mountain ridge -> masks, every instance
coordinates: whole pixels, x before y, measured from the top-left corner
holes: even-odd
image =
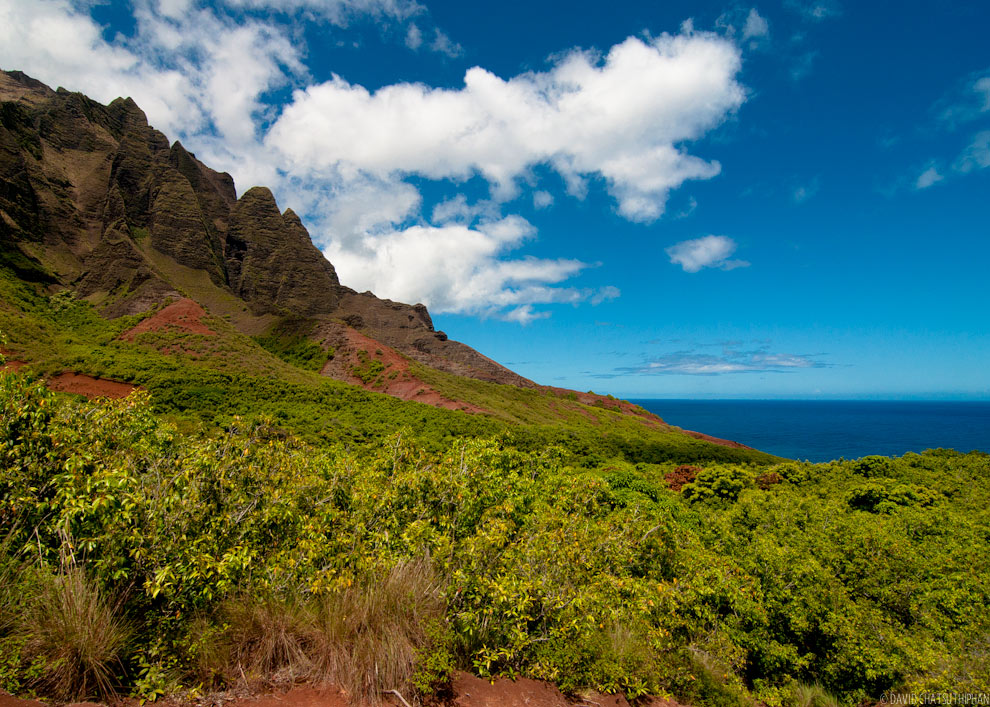
[[[212,313],[229,319],[241,332],[257,336],[289,320],[312,322],[305,336],[340,354],[358,354],[346,332],[350,328],[375,343],[372,353],[383,345],[420,364],[460,376],[530,388],[536,384],[435,329],[426,306],[394,302],[342,286],[332,265],[314,245],[300,218],[290,209],[281,212],[269,188],[254,185],[238,197],[232,176],[210,169],[178,141],[170,144],[165,135],[150,126],[141,108],[130,98],[118,98],[105,106],[78,93],[52,88],[18,71],[0,73],[0,100],[4,100],[0,168],[5,187],[0,196],[0,240],[24,273],[67,287],[111,318],[134,314],[183,298],[193,299]],[[353,383],[354,375],[330,365],[325,374]]]

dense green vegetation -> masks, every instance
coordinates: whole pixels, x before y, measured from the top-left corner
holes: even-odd
[[[359,456],[336,444],[314,448],[269,426],[234,420],[218,435],[185,436],[157,416],[145,393],[115,403],[93,404],[54,394],[22,375],[0,375],[0,532],[3,536],[0,641],[0,687],[70,698],[118,688],[151,698],[180,686],[206,688],[259,677],[326,677],[372,697],[387,688],[434,690],[451,668],[552,679],[568,690],[589,686],[637,695],[667,691],[695,704],[795,703],[816,682],[848,702],[877,697],[889,689],[973,691],[990,690],[990,524],[984,516],[990,497],[990,455],[944,451],[826,464],[703,464],[678,495],[663,482],[675,464],[631,464],[616,458],[593,470],[571,467],[559,446],[527,453],[496,439],[457,440],[438,453],[397,434]],[[364,669],[371,654],[387,668],[373,674]]]
[[[412,366],[417,376],[452,398],[469,401],[492,413],[471,415],[398,400],[322,378],[312,371],[326,354],[283,327],[251,340],[217,317],[207,321],[215,336],[163,330],[120,339],[141,317],[106,320],[66,293],[51,295],[0,270],[0,330],[33,374],[0,373],[0,689],[72,699],[123,692],[149,700],[180,689],[204,690],[260,680],[330,680],[373,701],[394,687],[408,696],[440,690],[452,670],[553,680],[567,691],[590,687],[641,695],[667,692],[696,705],[802,705],[875,700],[888,691],[990,691],[990,455],[944,451],[810,465],[713,445],[602,406],[585,406],[549,391],[498,386]],[[137,383],[145,390],[119,402],[94,403],[49,392],[35,376],[71,370]]]
[[[264,335],[252,337],[261,347],[287,363],[294,365],[309,371],[320,371],[323,366],[333,355],[333,351],[326,351],[318,344],[310,340],[307,336],[313,325],[311,321],[284,321]]]

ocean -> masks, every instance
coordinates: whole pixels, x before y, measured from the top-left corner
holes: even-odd
[[[940,447],[966,452],[976,449],[990,453],[990,402],[876,401],[738,400],[684,400],[640,399],[633,402],[660,416],[669,424],[738,442],[769,453],[789,458],[821,462],[840,458],[851,459],[873,454],[900,456],[905,453]]]

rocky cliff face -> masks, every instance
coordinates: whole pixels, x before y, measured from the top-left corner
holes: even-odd
[[[216,315],[226,315],[251,334],[284,320],[310,319],[309,336],[324,343],[357,340],[340,334],[347,327],[422,364],[463,376],[528,387],[534,384],[435,329],[425,306],[391,302],[341,286],[334,269],[313,244],[301,220],[290,210],[281,213],[271,192],[265,187],[252,187],[238,199],[231,175],[211,170],[183,147],[148,125],[144,112],[130,99],[118,99],[105,106],[77,93],[52,89],[20,72],[0,72],[0,264],[16,269],[20,276],[67,287],[94,303],[108,317],[141,312],[172,299],[191,297]]]

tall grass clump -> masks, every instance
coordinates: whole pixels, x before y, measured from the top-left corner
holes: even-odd
[[[428,561],[422,560],[403,561],[378,576],[371,575],[338,590],[306,598],[273,598],[242,594],[227,601],[221,613],[226,629],[218,638],[218,644],[205,649],[199,666],[204,677],[211,673],[231,684],[240,681],[286,682],[304,679],[338,686],[349,695],[372,704],[379,704],[385,691],[397,690],[410,695],[421,657],[445,648],[434,644],[435,626],[442,620],[444,604],[438,583]]]
[[[40,668],[33,680],[34,686],[40,693],[70,702],[97,697],[106,699],[116,696],[117,676],[122,671],[124,654],[130,640],[130,631],[112,603],[94,586],[79,567],[69,564],[56,573],[42,567],[36,571],[31,581],[23,583],[28,594],[24,599],[23,612],[14,628],[15,635],[21,639],[24,660]]]

